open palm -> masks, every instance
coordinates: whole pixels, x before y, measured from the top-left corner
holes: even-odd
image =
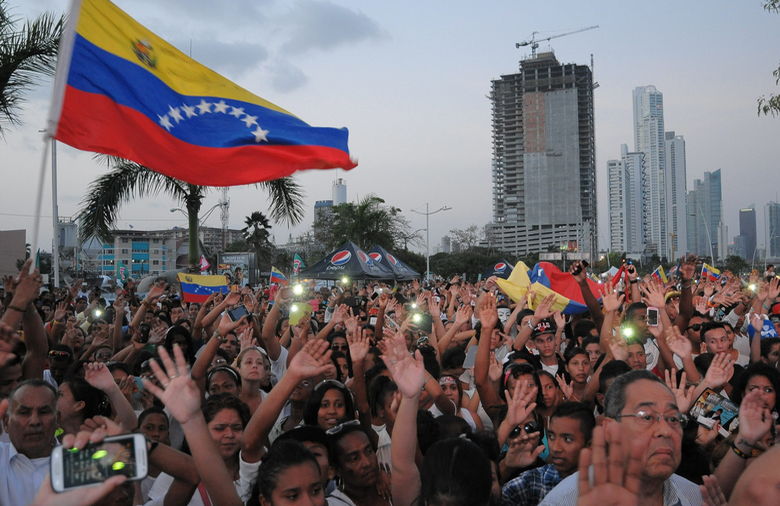
[[[180,348],[175,344],[174,349],[175,363],[164,348],[160,347],[158,351],[163,367],[158,364],[156,360],[152,360],[150,364],[155,376],[163,388],[159,387],[144,378],[144,387],[155,395],[163,403],[178,422],[183,425],[200,414],[201,398],[201,391],[189,375],[189,367]]]

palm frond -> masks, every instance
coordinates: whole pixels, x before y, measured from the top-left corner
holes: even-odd
[[[116,223],[121,205],[129,200],[151,196],[164,192],[183,202],[188,198],[188,191],[180,181],[150,170],[137,163],[121,159],[117,159],[113,169],[97,178],[90,185],[78,216],[80,235],[85,240],[93,237],[97,237],[103,240],[110,240],[112,227]]]
[[[27,21],[21,29],[16,29],[17,21],[9,15],[2,1],[0,7],[0,134],[4,133],[1,123],[19,124],[18,108],[23,101],[24,93],[37,83],[41,75],[52,75],[55,68],[59,42],[64,24],[64,17],[46,13],[31,21]]]
[[[260,186],[266,190],[269,196],[270,200],[269,208],[271,217],[276,222],[285,222],[290,225],[294,225],[298,223],[302,220],[304,214],[303,201],[303,191],[300,185],[291,177],[286,177],[278,179],[259,183]]]

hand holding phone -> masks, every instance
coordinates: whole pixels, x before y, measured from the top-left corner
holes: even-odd
[[[227,311],[229,317],[230,317],[231,321],[235,322],[239,320],[244,316],[249,315],[249,311],[247,309],[245,305],[241,304]]]

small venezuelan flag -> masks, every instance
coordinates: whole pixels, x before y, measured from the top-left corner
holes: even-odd
[[[196,185],[231,186],[278,179],[304,169],[354,168],[356,164],[349,157],[346,128],[314,128],[284,109],[244,89],[192,59],[152,32],[107,0],[75,0],[62,39],[48,129],[55,138],[76,148],[127,158],[158,172]]]
[[[179,272],[177,276],[181,286],[181,290],[184,302],[188,302],[203,303],[213,293],[228,293],[227,278],[223,275],[198,275]]]
[[[667,283],[668,279],[663,267],[664,266],[659,266],[658,268],[651,273],[651,276],[663,282],[663,283]]]
[[[270,283],[285,284],[289,283],[286,276],[279,270],[275,267],[271,266],[271,272],[269,280]]]
[[[715,268],[716,267],[711,266],[706,263],[704,263],[702,267],[701,278],[712,280],[718,280],[720,277],[721,271]]]

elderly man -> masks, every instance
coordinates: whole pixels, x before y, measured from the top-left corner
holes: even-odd
[[[57,425],[56,408],[57,392],[49,383],[41,380],[29,380],[21,383],[10,393],[7,414],[2,418],[11,442],[0,442],[0,505],[23,505],[31,503],[49,470],[50,456],[55,443],[54,434]]]
[[[674,395],[658,377],[646,370],[634,370],[617,377],[607,392],[605,400],[605,424],[617,427],[623,448],[630,448],[638,444],[642,446],[640,479],[637,495],[637,505],[691,506],[701,504],[701,493],[697,485],[675,474],[681,458],[681,444],[684,416],[677,407]],[[565,479],[549,493],[541,504],[546,505],[576,505],[578,497],[579,471]]]

